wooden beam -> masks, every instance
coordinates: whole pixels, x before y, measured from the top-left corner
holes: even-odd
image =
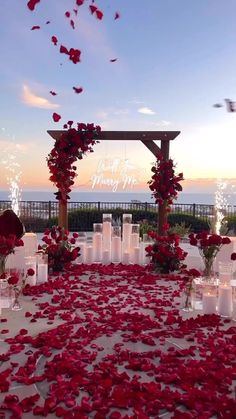
[[[157,145],[154,141],[148,140],[150,141],[145,141],[141,140],[141,141],[152,153],[156,158],[159,152],[160,154],[161,150],[159,146],[157,146]]]
[[[175,139],[180,133],[180,131],[101,131],[98,136],[98,140],[115,141],[142,141],[143,143],[153,141],[170,141]],[[67,132],[62,130],[50,130],[47,131],[50,136],[56,140],[60,137],[62,133]]]

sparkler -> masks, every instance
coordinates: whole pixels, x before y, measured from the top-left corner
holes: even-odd
[[[11,207],[14,212],[18,217],[20,214],[20,207],[19,203],[21,199],[21,195],[20,180],[22,173],[20,169],[20,165],[17,161],[17,157],[14,153],[10,152],[7,146],[2,152],[7,156],[0,162],[5,168],[7,172],[7,182],[9,186],[9,198],[11,202]],[[1,128],[2,131],[7,138],[11,136],[6,132],[5,128]],[[15,136],[12,136],[12,139],[15,140]],[[11,149],[12,151],[12,146]]]
[[[220,230],[222,225],[222,222],[224,218],[224,214],[223,210],[224,208],[227,204],[227,200],[224,195],[224,190],[225,190],[227,186],[227,182],[223,181],[222,179],[218,179],[216,183],[217,185],[217,189],[215,193],[215,207],[214,205],[215,216],[214,220],[215,226],[215,232],[216,234],[220,234]]]

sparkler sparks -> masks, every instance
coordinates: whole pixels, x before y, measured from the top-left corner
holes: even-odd
[[[224,208],[227,204],[227,200],[224,195],[224,191],[225,191],[227,186],[227,182],[223,181],[222,179],[218,179],[216,185],[217,183],[217,189],[215,193],[215,220],[214,218],[215,224],[215,230],[216,234],[220,234],[220,231],[224,217]]]

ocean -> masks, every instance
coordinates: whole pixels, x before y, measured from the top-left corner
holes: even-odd
[[[106,192],[100,191],[98,192],[95,191],[91,192],[72,192],[70,202],[127,202],[136,201],[152,203],[155,202],[150,193],[146,192]],[[182,192],[179,195],[176,203],[185,204],[196,204],[215,205],[215,193],[186,193]],[[55,201],[55,197],[52,191],[38,191],[22,191],[21,196],[21,200],[30,201]],[[227,193],[224,197],[225,201],[225,204],[232,205],[236,205],[236,194],[228,195]],[[0,200],[9,200],[9,191],[0,191]]]

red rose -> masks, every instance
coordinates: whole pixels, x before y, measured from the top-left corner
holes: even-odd
[[[27,270],[27,275],[29,276],[33,276],[35,273],[34,269],[30,268]]]
[[[13,275],[9,277],[8,280],[9,285],[15,285],[17,284],[19,280],[19,276],[17,275]]]
[[[222,240],[222,244],[230,244],[231,242],[230,238],[228,237],[223,237]]]

